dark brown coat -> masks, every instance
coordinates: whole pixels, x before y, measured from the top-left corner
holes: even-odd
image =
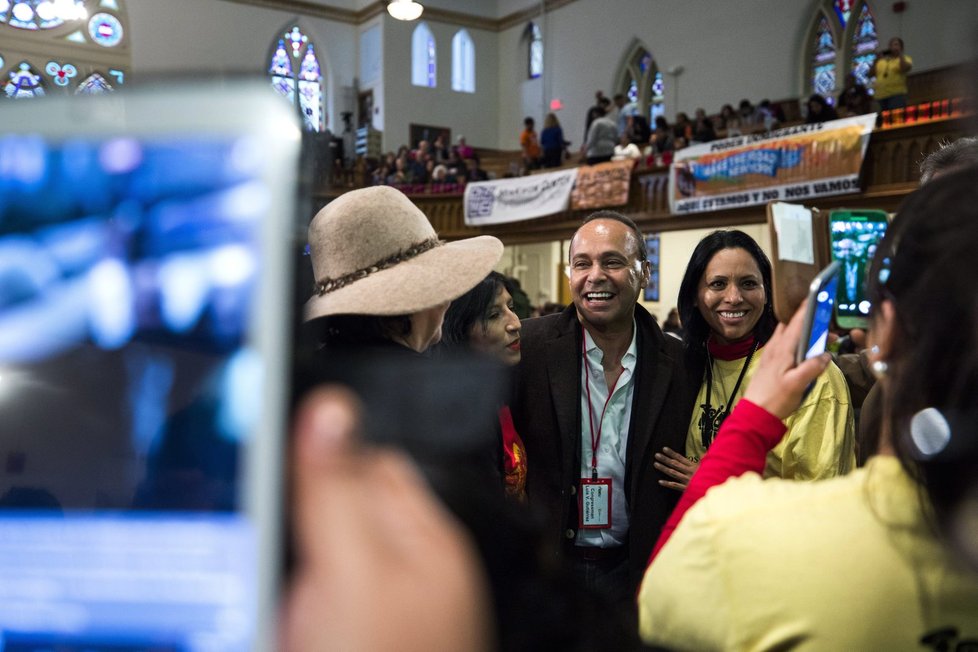
[[[522,322],[522,360],[518,368],[513,413],[516,427],[526,444],[528,464],[527,491],[531,507],[543,514],[558,548],[572,544],[578,522],[577,486],[580,479],[581,423],[581,326],[573,305],[560,313]],[[626,494],[630,508],[629,567],[631,584],[637,589],[655,541],[680,494],[657,483],[666,477],[653,467],[654,454],[664,446],[683,451],[698,382],[687,382],[680,341],[663,335],[649,312],[637,305],[635,317],[637,326],[637,363],[626,458]]]

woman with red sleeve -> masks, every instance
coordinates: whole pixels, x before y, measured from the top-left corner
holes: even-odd
[[[724,424],[671,519],[639,592],[640,633],[646,643],[674,649],[719,650],[762,649],[963,649],[978,638],[978,500],[978,303],[971,260],[978,245],[978,170],[971,169],[936,180],[907,198],[881,244],[869,275],[868,295],[873,305],[870,357],[884,398],[879,453],[851,474],[815,483],[764,480],[756,473],[783,430],[779,420],[796,408],[809,384],[828,363],[824,357],[794,367],[794,352],[801,335],[800,316],[776,332],[763,351],[760,365],[742,400]]]

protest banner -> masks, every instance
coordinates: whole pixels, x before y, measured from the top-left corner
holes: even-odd
[[[571,205],[573,209],[592,209],[606,207],[621,206],[627,204],[631,172],[634,167],[634,162],[629,160],[602,163],[591,166],[582,166],[578,168],[578,174],[575,187],[571,194]]]
[[[860,192],[859,172],[876,118],[875,113],[822,123],[799,125],[761,134],[744,135],[685,148],[677,152],[670,168],[669,198],[671,213],[692,213],[763,204],[777,200],[809,201],[816,197]]]

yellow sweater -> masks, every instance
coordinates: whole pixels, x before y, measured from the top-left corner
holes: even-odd
[[[768,454],[764,476],[803,480],[823,479],[847,473],[856,467],[854,416],[845,379],[837,366],[832,362],[818,380],[802,404],[785,422],[788,430],[780,444]],[[742,369],[743,358],[730,361],[714,360],[711,402],[714,409],[725,403]],[[705,453],[699,423],[706,392],[705,382],[700,389],[687,436],[686,456],[697,462]],[[736,405],[757,369],[761,356],[760,350],[755,353],[739,390],[732,401]]]
[[[875,66],[875,95],[877,99],[884,99],[898,95],[906,95],[908,91],[906,74],[900,70],[900,59],[887,57],[877,59]],[[902,55],[907,62],[912,65],[912,59],[906,55]]]
[[[646,574],[639,594],[640,633],[645,641],[678,650],[908,650],[937,649],[918,643],[925,636],[944,629],[956,628],[949,650],[962,640],[978,638],[978,576],[960,567],[928,527],[918,488],[894,457],[876,456],[866,466],[842,477],[815,483],[763,480],[752,472],[711,489],[685,516]]]

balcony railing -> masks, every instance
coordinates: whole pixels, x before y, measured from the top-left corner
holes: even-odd
[[[810,205],[824,209],[844,206],[855,208],[871,207],[894,211],[905,196],[917,186],[919,162],[943,142],[953,140],[973,131],[973,117],[958,116],[876,130],[872,133],[861,173],[862,193],[811,200]],[[693,214],[673,215],[668,210],[668,167],[638,168],[632,177],[628,203],[615,209],[631,216],[645,232],[713,228],[764,222],[766,218],[764,205]],[[425,213],[440,236],[448,240],[486,234],[495,235],[508,244],[549,241],[569,238],[588,211],[566,211],[536,219],[488,227],[475,228],[464,225],[462,193],[427,194],[414,192],[410,197]],[[316,210],[343,190],[324,189],[313,195]]]

